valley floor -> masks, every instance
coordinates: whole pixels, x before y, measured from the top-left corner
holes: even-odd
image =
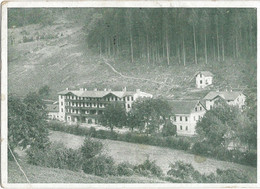
[[[207,173],[215,172],[217,168],[222,169],[235,169],[245,173],[250,176],[251,182],[256,182],[257,169],[253,167],[238,164],[230,162],[222,161],[217,160],[198,156],[182,151],[165,148],[146,145],[140,144],[135,144],[126,142],[109,140],[94,139],[99,140],[104,144],[104,149],[107,150],[103,152],[110,156],[112,156],[116,163],[124,162],[128,162],[134,164],[139,164],[148,158],[151,160],[155,160],[157,165],[161,167],[166,174],[169,169],[169,164],[173,163],[179,160],[183,161],[186,163],[191,163],[199,172],[209,174]],[[83,136],[78,136],[57,131],[51,131],[50,136],[50,140],[53,142],[58,142],[63,143],[66,147],[76,149],[80,147],[83,144],[84,138]]]

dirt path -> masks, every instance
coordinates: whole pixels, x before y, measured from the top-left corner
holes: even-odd
[[[199,172],[207,174],[211,172],[215,172],[217,168],[222,169],[235,169],[244,172],[250,176],[252,182],[256,182],[256,175],[257,169],[253,167],[238,164],[230,162],[221,161],[213,159],[200,157],[187,153],[183,151],[153,146],[137,144],[125,142],[109,140],[100,140],[104,145],[106,150],[104,151],[107,155],[112,156],[117,163],[124,162],[128,161],[128,162],[133,164],[137,164],[141,163],[148,158],[151,160],[155,160],[157,165],[161,167],[165,173],[169,170],[169,164],[179,160],[181,160],[187,163],[191,163]],[[61,132],[55,131],[51,131],[50,138],[51,142],[58,142],[63,143],[66,147],[76,149],[80,147],[83,144],[84,138],[83,136],[78,136]]]
[[[114,72],[124,78],[128,79],[132,79],[146,81],[161,85],[166,85],[164,86],[173,87],[169,85],[164,82],[158,82],[150,79],[142,78],[133,77],[124,75],[120,72],[115,69],[111,64],[110,65],[104,57],[103,60],[104,60],[103,62],[111,68],[113,72]]]

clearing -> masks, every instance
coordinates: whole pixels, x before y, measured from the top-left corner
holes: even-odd
[[[175,150],[167,148],[138,144],[131,143],[119,141],[108,140],[104,140],[94,139],[100,141],[104,144],[105,154],[112,156],[117,163],[124,162],[128,162],[133,164],[137,164],[141,163],[148,158],[151,160],[155,160],[157,165],[161,167],[165,173],[169,170],[169,164],[181,160],[187,163],[191,163],[199,172],[207,174],[211,172],[215,172],[217,168],[222,169],[235,169],[243,172],[251,178],[250,182],[256,182],[256,177],[257,169],[253,167],[249,166],[242,165],[230,162],[222,161],[198,156],[179,150]],[[50,131],[50,140],[53,142],[59,142],[64,144],[68,148],[78,149],[82,145],[84,141],[84,137],[65,133],[57,131]]]

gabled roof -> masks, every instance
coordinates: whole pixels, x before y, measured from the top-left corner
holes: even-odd
[[[200,71],[196,73],[195,76],[198,76],[196,75],[201,74],[205,76],[206,77],[210,77],[214,75],[209,71]]]
[[[46,111],[49,112],[58,112],[59,110],[59,108],[58,104],[46,104]]]
[[[208,93],[204,98],[204,100],[211,100],[217,97],[218,96],[219,96],[226,100],[235,100],[240,94],[244,94],[240,91],[224,91],[218,92],[212,91]]]
[[[169,101],[169,103],[172,109],[172,113],[175,114],[190,114],[196,106],[199,102],[200,104],[199,100],[171,100],[173,101]]]
[[[131,95],[132,96],[138,92],[132,91],[95,91],[73,90],[65,90],[58,93],[60,95],[65,95],[71,93],[79,97],[88,97],[97,98],[101,98],[107,95],[112,94],[120,98]],[[148,94],[147,92],[146,94]]]

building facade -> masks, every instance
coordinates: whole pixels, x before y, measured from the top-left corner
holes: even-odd
[[[212,84],[213,82],[213,74],[211,72],[207,71],[203,71],[196,73],[195,77],[196,79],[196,87],[199,88],[204,88]]]
[[[196,132],[195,128],[198,121],[203,117],[206,112],[206,109],[202,103],[198,100],[172,100],[174,101],[170,101],[171,109],[172,107],[172,112],[173,116],[170,117],[172,123],[177,126],[177,133],[178,135],[187,136],[191,136],[196,134]]]
[[[241,109],[244,109],[245,105],[246,96],[240,91],[215,91],[211,91],[205,96],[203,100],[205,101],[206,109],[209,110],[214,106],[215,102],[221,99],[225,100],[227,104],[232,106],[236,106]]]
[[[48,119],[52,120],[59,119],[59,108],[58,104],[46,104],[46,108]]]
[[[71,90],[67,89],[63,91],[58,93],[59,95],[59,120],[64,121],[71,123],[75,123],[79,122],[82,123],[97,124],[99,119],[100,115],[102,115],[107,105],[112,102],[119,102],[123,104],[127,112],[131,110],[133,102],[140,98],[146,97],[150,98],[154,97],[151,94],[143,92],[138,89],[135,91],[127,91],[125,87],[122,91],[116,91],[106,90],[100,91],[96,89],[92,91],[89,91],[86,89],[81,88],[80,90]]]

